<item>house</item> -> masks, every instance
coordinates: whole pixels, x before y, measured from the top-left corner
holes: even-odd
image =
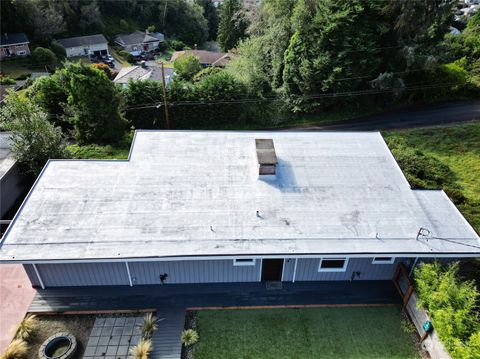
[[[149,32],[148,30],[144,32],[140,31],[136,31],[130,34],[124,34],[118,35],[115,39],[115,43],[122,47],[126,51],[130,52],[133,56],[139,56],[141,52],[147,52],[152,51],[158,48],[159,44],[164,41],[164,34],[157,32]]]
[[[231,54],[225,53],[219,53],[210,51],[202,50],[187,50],[183,51],[177,51],[172,54],[171,60],[172,62],[176,60],[182,56],[188,55],[192,55],[198,57],[201,67],[225,67],[226,63],[230,61],[232,57]]]
[[[130,80],[135,81],[151,80],[154,81],[162,81],[162,76],[161,67],[153,63],[149,62],[148,64],[145,63],[140,66],[130,66],[121,68],[121,69],[113,81],[116,84],[120,85],[125,88],[127,87]],[[165,78],[165,83],[168,84],[174,76],[174,72],[172,68],[164,68]]]
[[[19,57],[30,56],[29,41],[25,33],[15,33],[11,34],[5,33],[0,37],[0,59]]]
[[[19,165],[14,156],[11,150],[10,132],[0,132],[0,206],[0,220],[2,221],[0,230],[0,239],[7,226],[2,222],[7,221],[12,219],[14,214],[24,197],[28,189],[25,179],[20,170]]]
[[[390,280],[399,262],[410,269],[421,259],[454,259],[480,256],[480,238],[442,190],[412,190],[379,132],[258,132],[136,131],[128,160],[49,160],[1,242],[0,260],[5,263],[22,263],[33,285],[43,287],[112,285],[128,286],[164,284],[281,281],[286,282],[313,281]]]
[[[95,35],[83,36],[67,38],[57,40],[64,49],[65,49],[67,57],[88,56],[94,55],[98,56],[109,55],[108,46],[108,42],[106,38],[101,34],[97,34]]]

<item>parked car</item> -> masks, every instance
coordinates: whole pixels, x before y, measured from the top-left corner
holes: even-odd
[[[107,54],[109,55],[103,55],[102,57],[103,61],[112,61],[113,63],[114,59],[111,55]]]

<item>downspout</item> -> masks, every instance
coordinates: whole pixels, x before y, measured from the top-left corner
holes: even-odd
[[[38,279],[42,289],[45,289],[45,286],[38,270],[36,266],[36,264],[32,264],[33,267]]]
[[[129,282],[130,287],[133,287],[133,284],[130,271],[128,262],[125,262],[127,272],[128,276]]]
[[[294,268],[292,282],[293,283],[295,282],[296,276],[297,266],[298,258],[295,258]]]

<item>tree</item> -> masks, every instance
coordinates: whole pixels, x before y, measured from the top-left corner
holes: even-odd
[[[203,8],[203,15],[206,19],[208,23],[208,40],[215,40],[217,37],[219,22],[219,18],[218,11],[214,4],[212,0],[196,0],[196,3]]]
[[[47,40],[53,36],[57,34],[62,33],[66,28],[66,26],[62,15],[52,6],[46,5],[47,7],[39,1],[35,2],[31,2],[32,4],[30,8],[31,13],[29,18],[33,26],[36,39]]]
[[[12,91],[5,98],[4,106],[0,110],[0,122],[4,128],[12,132],[11,138],[12,142],[12,151],[19,162],[23,167],[25,172],[34,176],[38,175],[48,159],[57,158],[64,158],[66,155],[66,143],[60,129],[53,126],[48,120],[48,114],[26,97],[20,96]]]
[[[71,120],[74,126],[76,139],[82,144],[110,144],[118,142],[124,135],[125,127],[125,123],[119,111],[120,103],[120,96],[119,91],[115,86],[108,78],[104,72],[87,65],[81,64],[66,63],[64,68],[57,72],[60,80],[68,94],[68,108],[71,115]]]
[[[32,56],[34,61],[39,64],[44,65],[49,65],[54,64],[57,62],[57,58],[55,54],[49,49],[41,47],[38,47],[33,51]]]
[[[177,76],[182,80],[191,81],[195,75],[202,69],[199,60],[197,56],[191,55],[184,55],[177,59],[174,63],[174,68]]]
[[[156,28],[155,25],[150,25],[147,27],[147,31],[151,33],[155,32]]]
[[[103,71],[111,81],[112,80],[116,77],[115,76],[111,69],[107,64],[103,63],[94,63],[90,65],[93,68]]]
[[[242,7],[240,0],[225,0],[220,11],[220,19],[217,40],[223,51],[227,51],[237,46],[240,40],[246,37],[246,32],[248,25],[248,20]]]

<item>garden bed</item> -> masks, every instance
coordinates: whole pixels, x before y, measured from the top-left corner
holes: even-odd
[[[86,346],[96,317],[92,315],[54,315],[42,316],[38,315],[37,318],[39,325],[30,342],[27,359],[38,359],[38,351],[43,342],[48,338],[54,334],[62,332],[67,332],[73,334],[77,341],[78,346],[73,359],[81,359],[83,355]]]
[[[362,359],[379,358],[408,359],[420,358],[420,355],[409,333],[405,331],[402,325],[401,311],[399,307],[346,307],[340,308],[331,307],[325,308],[279,309],[227,310],[198,311],[194,320],[199,336],[199,341],[194,347],[193,359],[238,358],[278,359],[285,358]],[[193,321],[187,315],[186,326]]]

